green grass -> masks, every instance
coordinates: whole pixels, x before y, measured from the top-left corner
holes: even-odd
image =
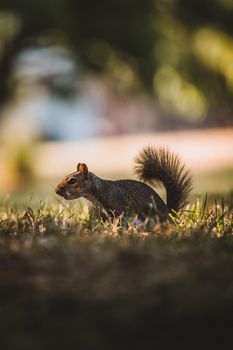
[[[183,212],[171,215],[171,223],[160,224],[150,218],[137,226],[133,218],[128,221],[117,218],[112,222],[104,222],[88,217],[87,211],[79,204],[60,203],[18,206],[9,202],[2,205],[0,211],[0,316],[1,348],[6,349],[114,349],[204,349],[223,348],[230,337],[233,305],[233,239],[232,193],[225,198],[209,199],[204,196],[188,206]]]

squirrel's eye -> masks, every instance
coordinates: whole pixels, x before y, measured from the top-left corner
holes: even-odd
[[[74,184],[78,181],[74,178],[72,178],[68,180],[67,183],[70,184]]]

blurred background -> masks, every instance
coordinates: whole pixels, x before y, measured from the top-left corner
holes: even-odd
[[[61,176],[74,171],[78,162],[86,162],[91,170],[101,176],[114,178],[133,177],[133,158],[142,147],[148,144],[167,146],[180,154],[194,175],[194,192],[227,193],[233,186],[233,0],[104,0],[100,2],[92,0],[84,2],[77,0],[7,0],[0,5],[0,200],[8,194],[18,197],[29,196],[33,193],[40,198],[47,196],[55,197],[54,189]]]

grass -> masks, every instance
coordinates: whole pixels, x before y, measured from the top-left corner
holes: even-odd
[[[75,348],[83,350],[90,349],[147,349],[151,348],[166,349],[206,349],[219,347],[223,348],[231,336],[233,301],[233,236],[232,193],[225,198],[209,199],[205,196],[199,198],[182,212],[171,214],[171,223],[159,224],[150,219],[140,224],[136,224],[133,218],[128,221],[117,218],[112,222],[103,222],[89,217],[83,206],[63,203],[49,204],[44,202],[34,208],[31,204],[18,207],[11,203],[5,203],[0,210],[0,315],[1,349],[66,349]]]

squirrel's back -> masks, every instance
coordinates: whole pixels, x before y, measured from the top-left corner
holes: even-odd
[[[167,200],[167,205],[170,211],[173,210],[177,211],[182,208],[185,204],[187,200],[189,193],[192,188],[192,180],[189,172],[182,163],[179,157],[165,148],[161,148],[157,149],[149,146],[143,149],[135,159],[135,172],[141,181],[143,181],[153,186],[154,185],[159,182],[163,184],[166,190]]]

